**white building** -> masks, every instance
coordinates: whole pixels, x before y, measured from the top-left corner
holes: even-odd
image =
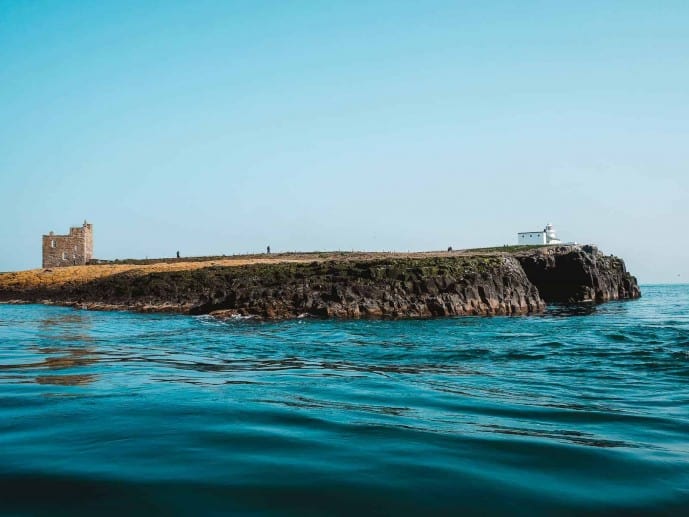
[[[561,244],[562,241],[557,238],[556,233],[551,223],[549,223],[542,231],[520,232],[518,234],[518,245],[536,245]]]

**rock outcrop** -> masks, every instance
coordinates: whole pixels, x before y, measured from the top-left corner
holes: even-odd
[[[542,312],[548,302],[602,302],[614,299],[637,298],[640,294],[635,278],[628,274],[621,259],[602,255],[595,247],[544,247],[512,253],[500,251],[447,254],[439,256],[328,260],[308,263],[281,262],[231,266],[213,266],[190,270],[143,273],[134,271],[114,274],[87,281],[53,285],[42,283],[32,287],[0,288],[0,301],[17,300],[59,304],[91,309],[122,309],[152,312],[175,312],[193,314],[212,314],[220,317],[247,316],[269,319],[281,319],[308,316],[323,318],[415,318],[469,315],[516,315]]]
[[[231,267],[211,267],[194,270],[137,275],[132,273],[117,274],[82,284],[22,293],[21,297],[89,308],[120,308],[147,311],[171,311],[224,316],[256,316],[268,319],[294,318],[304,315],[326,318],[403,318],[460,315],[499,315],[522,314],[541,311],[545,306],[536,289],[528,280],[519,264],[514,258],[506,256],[458,256],[449,258],[439,258],[312,262],[308,264],[281,263]]]
[[[228,278],[223,290],[214,294],[207,302],[193,307],[190,312],[194,314],[212,313],[218,315],[257,315],[268,318],[288,318],[305,315],[327,318],[403,318],[472,315],[514,315],[542,311],[545,306],[537,291],[530,283],[518,263],[511,257],[461,257],[455,258],[405,259],[345,263],[328,262],[294,266],[289,275],[282,269]]]
[[[544,300],[549,303],[595,302],[600,303],[612,300],[639,298],[641,294],[635,277],[628,273],[623,260],[615,256],[602,254],[595,246],[570,246],[544,247],[526,252],[515,253],[515,257],[521,265],[530,281],[536,286]]]

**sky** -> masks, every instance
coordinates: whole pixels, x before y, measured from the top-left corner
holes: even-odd
[[[689,2],[683,1],[355,1],[70,1],[0,0],[0,271],[41,267],[41,235],[52,230],[61,235],[86,219],[94,225],[95,256],[103,259],[220,254],[304,250],[430,250],[515,244],[518,231],[540,230],[551,221],[563,240],[597,244],[605,253],[619,254],[642,283],[689,282]]]

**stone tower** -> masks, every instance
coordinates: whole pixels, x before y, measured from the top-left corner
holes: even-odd
[[[85,265],[93,258],[93,232],[92,225],[85,221],[81,227],[71,227],[68,235],[55,235],[52,231],[47,235],[43,235],[42,240],[42,267],[45,268],[78,265]]]

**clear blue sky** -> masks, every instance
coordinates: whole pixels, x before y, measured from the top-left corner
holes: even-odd
[[[474,247],[516,242],[517,231],[539,229],[551,221],[564,239],[598,244],[604,251],[621,255],[642,282],[689,282],[689,1],[646,1],[334,1],[35,1],[0,1],[0,271],[40,267],[40,235],[51,230],[61,233],[86,218],[94,224],[96,257],[105,258],[242,253],[260,251],[269,243],[274,250],[412,250]]]

